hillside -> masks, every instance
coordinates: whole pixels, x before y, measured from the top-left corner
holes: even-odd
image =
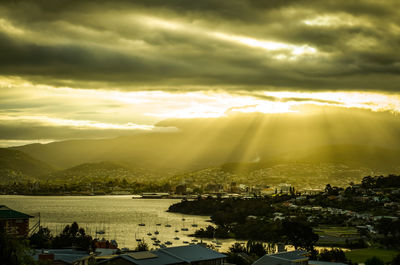
[[[0,148],[0,178],[2,182],[12,181],[17,180],[24,177],[36,177],[42,175],[47,174],[54,170],[54,168],[46,163],[30,156],[20,151],[11,149]]]
[[[320,183],[325,176],[332,179],[353,176],[359,178],[359,174],[380,173],[398,173],[400,164],[400,125],[393,122],[388,113],[378,113],[371,117],[364,111],[355,111],[348,115],[327,109],[323,115],[277,114],[263,115],[259,114],[237,115],[230,117],[210,119],[179,119],[162,121],[156,126],[177,128],[176,132],[151,132],[108,139],[59,141],[47,144],[33,144],[14,148],[63,170],[86,163],[98,163],[102,161],[113,161],[130,171],[139,172],[143,175],[166,178],[186,172],[195,172],[205,169],[220,168],[225,171],[240,175],[239,179],[246,180],[252,179],[251,173],[256,175],[255,179],[260,180],[263,175],[275,181],[289,177],[293,179],[309,179]],[[275,168],[278,173],[265,174],[264,170],[274,172]]]
[[[77,166],[73,167],[63,170],[53,172],[42,176],[41,179],[51,180],[54,182],[63,182],[67,181],[72,183],[73,182],[107,181],[111,181],[115,179],[124,179],[132,181],[143,181],[152,180],[153,176],[150,170],[147,170],[138,168],[133,170],[126,167],[116,162],[102,161],[103,162],[89,163],[84,163]]]

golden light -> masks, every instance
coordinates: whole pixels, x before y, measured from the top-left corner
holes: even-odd
[[[293,57],[300,55],[312,54],[317,52],[316,48],[312,47],[308,45],[296,45],[264,40],[258,40],[253,38],[242,36],[232,35],[224,33],[218,32],[214,32],[214,36],[223,40],[239,43],[247,46],[256,48],[260,48],[271,51],[288,51]],[[283,56],[277,57],[277,59],[284,58]]]

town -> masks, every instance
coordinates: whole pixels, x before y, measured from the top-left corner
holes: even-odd
[[[200,242],[179,246],[169,247],[161,243],[155,248],[142,240],[135,249],[118,248],[118,243],[111,240],[101,240],[90,236],[76,223],[66,226],[58,236],[39,224],[29,228],[29,220],[32,216],[19,212],[4,205],[0,209],[0,226],[2,233],[1,245],[3,250],[2,259],[9,260],[10,264],[202,264],[275,264],[276,260],[286,260],[287,264],[329,264],[333,262],[345,264],[362,263],[369,264],[398,263],[400,258],[400,176],[390,176],[364,177],[361,183],[352,183],[347,187],[341,188],[327,184],[323,191],[299,191],[289,185],[282,185],[280,189],[269,190],[267,195],[264,190],[256,190],[232,184],[230,193],[222,191],[194,196],[185,195],[185,187],[179,187],[182,201],[176,204],[171,205],[168,211],[187,214],[209,215],[213,224],[197,230],[193,235],[198,238],[231,238],[248,242],[234,244],[224,253],[219,253],[215,245]],[[142,193],[142,198],[157,198],[170,197],[170,193]]]

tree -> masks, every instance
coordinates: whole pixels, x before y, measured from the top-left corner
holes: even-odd
[[[34,261],[30,252],[31,251],[26,240],[18,239],[3,232],[0,232],[0,265],[33,265],[37,263]]]
[[[140,241],[135,249],[135,251],[148,251],[149,249],[148,244],[143,241]]]
[[[246,249],[242,244],[238,243],[235,243],[229,247],[229,253],[246,253]]]
[[[56,248],[61,248],[70,247],[74,246],[81,249],[88,250],[93,247],[93,242],[94,242],[91,236],[86,234],[84,229],[79,227],[79,226],[75,221],[72,225],[68,225],[64,228],[62,233],[54,238],[53,243],[53,247]]]
[[[50,248],[52,243],[53,237],[50,230],[41,226],[40,225],[39,231],[31,235],[29,239],[30,245],[35,248]]]
[[[365,263],[365,265],[384,265],[384,262],[380,259],[374,256],[374,257],[371,258],[366,260]]]
[[[257,256],[258,257],[260,257],[266,254],[266,251],[264,246],[262,242],[257,242],[249,240],[246,246],[248,255],[249,254],[253,254]]]
[[[282,226],[280,233],[284,237],[286,238],[288,243],[292,244],[296,249],[300,247],[305,249],[309,251],[313,250],[315,243],[318,241],[319,237],[315,232],[314,234],[312,227],[306,223],[298,221],[283,221]]]
[[[344,250],[338,249],[334,249],[328,250],[324,249],[326,250],[321,251],[319,255],[319,259],[320,261],[339,262],[346,262],[347,260],[343,251]]]
[[[393,265],[400,265],[400,253],[396,255],[393,259],[391,263]]]

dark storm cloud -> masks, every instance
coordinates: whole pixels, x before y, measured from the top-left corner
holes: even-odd
[[[236,0],[228,1],[192,1],[172,0],[118,1],[11,1],[0,4],[0,75],[19,76],[41,83],[85,88],[92,87],[94,82],[102,87],[132,89],[188,89],[198,86],[203,88],[252,90],[269,89],[302,90],[370,90],[396,92],[400,91],[400,55],[398,51],[400,44],[400,5],[398,1],[312,1],[308,0],[278,1]],[[239,36],[262,42],[276,42],[286,45],[290,48],[274,49],[255,47],[230,36]],[[315,53],[293,56],[292,47],[307,47],[315,49]],[[221,38],[213,33],[221,33],[228,37]]]

